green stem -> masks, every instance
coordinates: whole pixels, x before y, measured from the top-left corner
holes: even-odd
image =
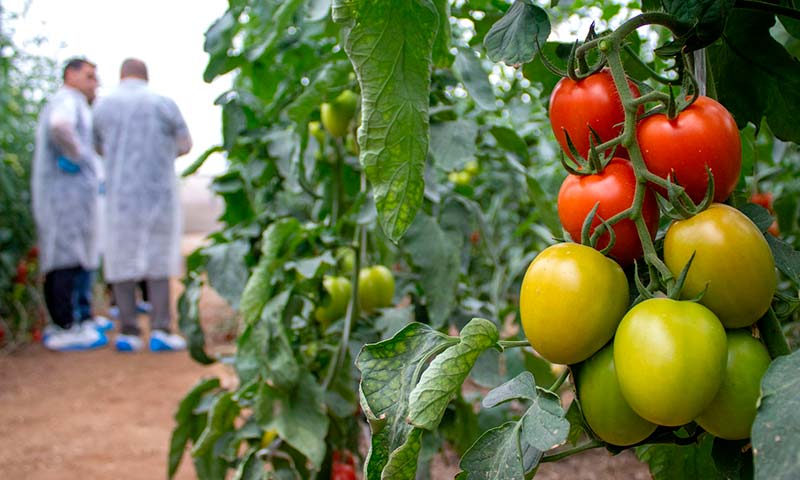
[[[779,321],[771,306],[763,317],[758,322],[758,327],[760,334],[769,353],[772,359],[781,356],[790,354],[791,352],[788,342],[783,332]]]
[[[569,368],[565,368],[561,374],[550,387],[548,390],[555,392],[561,387],[568,377],[570,372]]]
[[[689,24],[676,20],[674,16],[660,12],[647,12],[632,18],[624,23],[615,31],[611,34],[603,37],[599,37],[583,44],[575,50],[576,56],[580,57],[584,56],[592,49],[598,47],[602,41],[605,45],[613,45],[618,49],[623,39],[642,26],[651,25],[660,25],[665,27],[678,37],[688,32],[691,27]]]
[[[539,462],[542,463],[555,462],[573,455],[581,453],[585,451],[601,447],[604,445],[601,441],[594,440],[587,443],[577,447],[557,453],[549,455],[544,456]]]
[[[621,143],[627,149],[637,182],[633,202],[630,208],[629,217],[634,221],[640,238],[644,258],[647,263],[655,267],[662,277],[663,283],[667,284],[672,281],[672,274],[657,254],[653,241],[641,212],[643,207],[649,175],[651,175],[644,162],[636,134],[637,115],[639,106],[636,102],[628,82],[621,59],[619,42],[625,36],[617,36],[618,31],[606,38],[619,39],[608,46],[606,53],[610,70],[622,104],[624,108],[625,116]]]
[[[531,344],[526,340],[515,341],[509,340],[502,340],[497,343],[504,349],[510,348],[527,347]]]
[[[734,5],[734,8],[738,8],[745,9],[763,11],[792,18],[800,21],[800,11],[792,8],[756,0],[737,0]]]
[[[640,58],[638,54],[628,45],[625,45],[624,48],[625,52],[629,54],[632,60],[636,62],[639,66],[645,70],[651,78],[660,83],[666,85],[670,84],[675,81],[661,75]]]

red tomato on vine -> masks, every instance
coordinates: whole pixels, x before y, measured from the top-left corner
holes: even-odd
[[[331,480],[356,480],[357,478],[355,467],[355,460],[353,456],[350,452],[345,452],[346,459],[342,459],[342,455],[339,451],[334,451],[332,461],[333,459],[331,474]]]
[[[694,103],[682,111],[672,120],[662,113],[652,115],[639,122],[637,135],[643,158],[649,170],[662,178],[670,177],[673,182],[680,184],[695,203],[699,203],[705,196],[708,184],[707,165],[714,176],[714,202],[721,202],[728,198],[737,184],[741,170],[742,154],[738,128],[732,115],[720,104],[711,98],[700,96]]]
[[[573,158],[566,140],[567,133],[580,156],[587,158],[590,146],[591,129],[599,135],[601,141],[607,141],[621,134],[625,117],[623,108],[610,71],[603,70],[586,78],[576,81],[566,77],[561,79],[554,89],[550,97],[549,114],[551,125],[555,136],[564,151],[569,157]],[[635,97],[639,96],[639,89],[633,82],[627,81]],[[627,151],[617,148],[617,156],[627,156]]]
[[[568,175],[562,184],[558,197],[558,213],[563,227],[575,241],[580,241],[582,225],[595,204],[599,202],[599,207],[592,222],[591,233],[601,222],[601,218],[606,220],[630,207],[633,203],[636,186],[636,180],[633,168],[628,161],[620,158],[613,158],[602,172],[592,175]],[[612,226],[615,233],[615,245],[608,254],[622,265],[629,264],[642,255],[642,247],[634,221],[625,219]],[[657,230],[660,213],[654,194],[647,189],[642,209],[642,215],[652,238]],[[603,250],[609,243],[610,237],[609,233],[604,233],[597,242],[597,248]]]

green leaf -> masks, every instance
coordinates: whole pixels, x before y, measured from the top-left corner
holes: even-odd
[[[715,468],[711,453],[713,437],[707,434],[702,436],[698,444],[685,445],[667,444],[655,444],[640,446],[635,449],[638,458],[649,465],[651,475],[656,480],[683,480],[691,478],[714,480],[722,478]]]
[[[207,267],[207,274],[210,285],[235,308],[239,308],[239,302],[245,287],[249,272],[245,260],[250,251],[250,243],[245,240],[237,240],[232,242],[213,245],[206,248],[204,252],[208,258]]]
[[[502,480],[518,480],[524,478],[523,459],[519,435],[521,426],[521,422],[508,422],[500,426],[487,431],[482,435],[462,458],[459,467],[464,471],[455,478],[462,480]]]
[[[753,459],[752,450],[748,439],[735,441],[731,441],[718,438],[714,438],[711,454],[716,468],[724,478],[734,480],[749,480],[753,478]]]
[[[312,112],[316,109],[326,100],[326,96],[331,92],[339,92],[345,88],[349,81],[348,77],[352,69],[352,65],[347,61],[342,60],[331,63],[325,64],[319,72],[305,89],[287,108],[287,112],[290,119],[299,125],[303,125],[308,122]]]
[[[434,430],[440,422],[448,403],[459,390],[480,353],[489,348],[496,347],[499,336],[496,326],[490,321],[475,317],[462,329],[459,343],[449,348],[435,358],[422,375],[419,382],[409,396],[409,408],[408,421],[414,426],[428,430]]]
[[[303,4],[306,0],[288,0],[278,3],[278,7],[272,12],[270,12],[269,19],[265,18],[262,25],[266,27],[264,31],[259,32],[260,42],[250,47],[245,54],[247,59],[251,62],[255,61],[267,54],[275,47],[280,39],[286,35],[286,30],[291,24],[297,11]]]
[[[800,252],[794,250],[792,246],[787,243],[783,240],[770,235],[766,235],[767,242],[769,245],[776,263],[777,268],[788,277],[790,278],[795,285],[800,285]]]
[[[184,290],[179,298],[177,307],[179,328],[186,339],[189,353],[192,359],[201,364],[207,365],[215,362],[214,359],[210,358],[205,351],[205,336],[200,322],[199,309],[199,301],[202,287],[202,283],[200,279],[197,275],[189,275],[183,281]]]
[[[800,445],[800,377],[797,373],[800,369],[800,349],[787,356],[783,356],[774,360],[763,377],[761,385],[762,395],[757,415],[752,428],[752,440],[756,478],[763,479],[778,480],[795,478],[800,470],[800,456],[798,456],[798,445]]]
[[[191,438],[193,423],[195,419],[194,410],[197,406],[205,393],[220,387],[220,379],[216,378],[203,379],[198,382],[181,401],[174,416],[176,424],[171,436],[168,459],[168,479],[173,478],[181,462],[186,445]]]
[[[284,264],[284,270],[295,270],[301,277],[308,279],[314,278],[321,274],[323,270],[323,266],[332,267],[336,266],[337,262],[333,255],[330,251],[325,251],[322,255],[314,257],[301,259],[294,261],[290,261]]]
[[[722,40],[708,48],[709,62],[712,67],[716,90],[719,100],[732,113],[740,129],[750,122],[759,128],[762,117],[766,117],[767,123],[776,137],[782,140],[800,143],[800,64],[769,33],[775,22],[774,15],[755,11],[735,9],[729,17]],[[748,75],[741,75],[745,70]]]
[[[446,171],[462,170],[467,162],[475,158],[477,147],[475,142],[479,128],[475,122],[466,120],[458,120],[450,122],[431,124],[431,142],[430,149],[437,166]]]
[[[381,475],[382,478],[396,480],[414,480],[416,477],[418,459],[421,447],[421,438],[423,434],[423,430],[419,428],[413,428],[409,433],[406,442],[400,447],[392,452],[389,457],[388,461]]]
[[[238,403],[233,398],[234,392],[223,392],[216,396],[212,402],[209,412],[207,424],[203,432],[198,440],[194,445],[191,452],[192,456],[197,457],[201,457],[207,454],[211,450],[218,439],[225,433],[234,430],[234,421],[240,410]]]
[[[512,379],[487,393],[482,402],[483,408],[491,408],[508,401],[520,399],[533,401],[537,398],[536,384],[533,375],[529,372],[523,372]]]
[[[570,423],[570,429],[566,440],[572,445],[575,446],[584,434],[591,435],[591,429],[586,425],[579,401],[575,398],[571,403],[566,413],[565,418]]]
[[[685,35],[689,51],[705,47],[719,38],[723,31],[726,19],[732,10],[735,0],[695,0],[691,1],[681,0],[660,0],[665,11],[675,16],[677,20],[692,26],[691,31]]]
[[[182,171],[181,177],[187,177],[195,173],[205,162],[210,156],[216,153],[224,152],[224,147],[220,145],[216,145],[209,148],[204,152],[191,164]]]
[[[434,328],[438,328],[445,324],[456,303],[456,298],[460,268],[460,249],[453,248],[453,238],[442,230],[434,219],[424,214],[420,214],[408,231],[403,245],[409,254],[409,259],[418,270],[420,274],[420,282],[425,293],[431,324]]]
[[[372,441],[365,468],[365,477],[370,480],[380,479],[382,471],[388,462],[390,453],[405,444],[413,428],[406,422],[409,395],[416,384],[421,370],[431,356],[445,347],[454,343],[453,339],[421,323],[412,323],[396,334],[393,338],[374,344],[365,345],[355,361],[362,375],[359,389],[362,409],[370,422],[372,433]]]
[[[429,96],[433,46],[439,22],[437,8],[431,0],[359,1],[355,23],[347,32],[345,49],[356,71],[362,94],[362,124],[359,130],[360,159],[372,187],[381,227],[390,239],[397,242],[409,227],[422,203],[424,190],[423,175],[429,140]]]
[[[266,304],[258,321],[247,326],[238,341],[237,352],[235,358],[235,366],[241,382],[248,383],[260,373],[266,382],[275,388],[285,391],[291,391],[296,384],[300,375],[300,370],[294,355],[283,321],[284,312],[291,292],[287,290],[277,295]]]
[[[492,87],[489,81],[487,72],[483,68],[481,62],[474,51],[461,48],[457,53],[453,67],[453,70],[456,76],[463,84],[470,96],[479,108],[489,111],[493,111],[497,109],[496,100]]]
[[[236,16],[229,10],[214,22],[205,33],[204,51],[210,54],[227,51],[230,46],[236,29],[238,25]]]
[[[325,391],[310,372],[305,371],[300,374],[299,381],[294,389],[288,393],[276,389],[264,382],[256,400],[256,415],[260,425],[266,430],[275,429],[283,440],[308,458],[316,470],[320,469],[325,458],[326,448],[325,439],[328,433],[329,419],[326,413],[324,403]]]
[[[300,230],[300,222],[294,218],[284,218],[271,223],[263,232],[261,242],[261,255],[257,264],[247,282],[241,296],[240,309],[247,323],[251,323],[260,317],[264,305],[272,296],[273,285],[271,279],[278,266],[277,261],[289,238]]]
[[[498,146],[505,150],[515,154],[521,160],[525,160],[529,157],[527,144],[525,142],[513,129],[507,127],[495,126],[490,129],[492,136],[494,136],[498,143]]]
[[[490,59],[495,62],[503,62],[509,65],[520,65],[532,61],[539,50],[536,43],[544,45],[550,33],[551,26],[546,11],[529,0],[515,0],[513,5],[507,11],[499,21],[494,24],[484,38],[484,46]]]
[[[238,466],[232,480],[262,480],[266,478],[265,465],[256,453],[260,448],[255,446],[248,449],[245,453]]]
[[[565,418],[565,413],[561,406],[559,397],[555,393],[542,389],[538,389],[538,395],[524,416],[522,430],[523,439],[530,445],[543,452],[563,444],[567,439],[571,425]]]
[[[453,56],[450,52],[451,36],[450,17],[450,2],[447,0],[433,0],[436,6],[438,13],[438,28],[433,49],[433,61],[435,66],[441,68],[448,68],[451,64],[453,60]]]
[[[762,233],[766,232],[772,223],[774,219],[766,208],[752,203],[749,203],[742,206],[739,210],[743,213],[757,226]]]

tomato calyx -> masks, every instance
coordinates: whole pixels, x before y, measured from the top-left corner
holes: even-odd
[[[662,180],[667,192],[666,198],[660,195],[657,196],[662,212],[673,220],[683,220],[694,216],[708,208],[714,202],[715,186],[713,173],[707,165],[705,165],[708,181],[705,195],[700,203],[695,204],[684,188],[679,184],[674,182],[671,174],[665,179],[658,178]],[[663,183],[661,182],[652,182],[655,183]],[[647,178],[652,181],[652,178]]]

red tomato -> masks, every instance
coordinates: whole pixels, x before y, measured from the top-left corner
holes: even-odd
[[[21,260],[17,267],[16,274],[14,279],[14,283],[22,285],[26,283],[28,275],[28,267],[24,260]]]
[[[607,219],[632,206],[636,185],[636,178],[631,164],[626,160],[619,158],[614,158],[601,173],[593,175],[568,175],[562,184],[558,198],[558,212],[562,225],[575,241],[580,242],[582,225],[596,203],[600,204],[593,221],[591,231],[601,224],[600,218]],[[628,218],[617,223],[613,227],[616,237],[615,244],[609,254],[622,265],[629,264],[642,255],[642,247],[634,222]],[[658,228],[659,210],[654,194],[648,189],[645,195],[642,213],[652,238]],[[598,250],[608,245],[610,236],[607,232],[600,237],[597,245]]]
[[[334,451],[332,460],[333,460],[331,475],[331,480],[356,480],[357,478],[355,467],[355,460],[350,452],[346,452],[346,459],[342,459],[339,451]]]
[[[549,114],[552,128],[556,138],[564,151],[571,159],[573,157],[567,144],[565,130],[578,153],[585,158],[588,156],[591,134],[589,126],[597,133],[602,141],[607,141],[621,134],[624,121],[624,111],[611,74],[607,69],[576,82],[567,77],[560,80],[552,92],[550,99]],[[639,96],[639,91],[635,84],[629,81],[629,85],[635,96]]]
[[[714,202],[721,202],[728,198],[733,191],[739,178],[742,158],[741,145],[738,128],[732,116],[720,103],[701,95],[694,103],[671,120],[663,113],[655,114],[644,119],[639,123],[637,131],[638,140],[644,161],[651,172],[666,179],[669,174],[672,180],[685,188],[688,195],[696,204],[704,198],[708,183],[706,164],[714,175]]]
[[[773,201],[773,196],[771,192],[761,192],[752,194],[749,200],[750,202],[761,206],[767,209],[774,218]],[[774,220],[767,231],[774,236],[779,236],[780,232],[777,220]]]

